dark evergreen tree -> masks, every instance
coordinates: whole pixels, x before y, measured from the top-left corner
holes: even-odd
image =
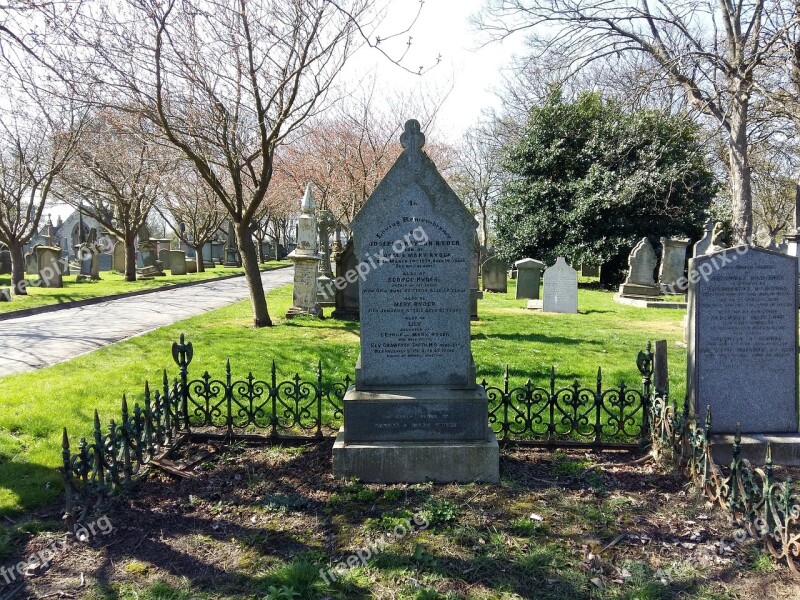
[[[603,284],[617,284],[625,270],[628,253],[639,238],[648,235],[655,244],[660,236],[699,238],[710,203],[718,187],[706,161],[696,125],[683,115],[671,116],[651,109],[628,114],[614,101],[604,99],[597,93],[584,93],[573,102],[564,101],[555,90],[546,103],[532,109],[524,134],[506,151],[505,164],[509,178],[498,201],[495,215],[498,251],[503,258],[510,261],[529,256],[552,264],[557,256],[565,256],[573,263],[604,263]]]

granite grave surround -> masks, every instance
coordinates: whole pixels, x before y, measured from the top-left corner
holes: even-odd
[[[735,430],[739,427],[743,435],[743,455],[763,464],[767,440],[773,444],[773,456],[776,462],[796,465],[800,457],[798,411],[798,353],[797,269],[794,258],[779,253],[742,245],[694,258],[689,265],[687,383],[690,411],[703,419],[709,406],[712,414],[712,449],[717,460],[729,460]]]
[[[375,264],[359,283],[361,335],[355,382],[343,398],[344,424],[333,447],[333,470],[336,477],[356,477],[365,482],[499,482],[499,446],[488,424],[488,403],[484,389],[477,385],[470,346],[470,263],[477,223],[422,149],[425,139],[416,120],[407,121],[401,140],[403,152],[351,223],[355,254],[363,271]]]

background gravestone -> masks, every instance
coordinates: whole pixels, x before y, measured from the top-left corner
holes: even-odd
[[[797,269],[794,258],[761,249],[741,246],[694,258],[690,263],[688,352],[687,357],[687,394],[696,414],[704,414],[707,405],[712,409],[712,432],[717,433],[733,433],[739,421],[744,433],[798,432],[798,358]]]
[[[546,267],[545,263],[531,258],[527,258],[516,261],[514,265],[517,272],[517,283],[515,295],[515,299],[539,299],[539,293],[541,273]]]
[[[341,252],[333,253],[336,266],[336,279],[340,285],[334,288],[335,292],[335,308],[331,315],[334,319],[345,320],[359,320],[359,278],[355,278],[351,281],[346,280],[347,273],[355,273],[358,261],[354,253],[353,240],[349,239]]]
[[[0,275],[11,274],[12,270],[11,255],[9,251],[5,249],[0,250]]]
[[[338,477],[356,477],[364,481],[402,482],[439,481],[499,481],[499,452],[497,442],[487,424],[488,403],[484,389],[476,384],[470,344],[470,262],[477,223],[422,150],[424,139],[417,121],[408,121],[400,141],[405,149],[351,223],[357,267],[365,275],[360,282],[361,353],[356,368],[356,381],[343,398],[344,425],[333,448],[334,474]]]
[[[112,269],[117,272],[124,274],[125,270],[126,250],[124,242],[118,240],[114,245],[112,253]]]
[[[629,267],[625,282],[620,286],[619,295],[626,297],[643,297],[650,298],[660,296],[660,288],[655,284],[654,273],[657,262],[656,254],[648,238],[644,236],[632,250],[628,260]]]
[[[495,256],[491,256],[484,261],[481,268],[483,290],[488,291],[502,293],[507,293],[507,278],[508,266],[506,263]]]
[[[111,271],[113,266],[113,258],[111,254],[101,253],[98,256],[98,271],[103,272],[107,271]]]
[[[563,257],[558,257],[555,264],[547,268],[544,273],[543,297],[542,312],[565,313],[578,313],[578,276],[577,271],[568,265]]]
[[[701,239],[693,245],[693,257],[698,257],[704,255],[708,251],[711,246],[713,233],[714,223],[713,218],[708,218],[704,225],[704,233]]]
[[[662,258],[659,270],[659,284],[662,292],[669,294],[679,294],[685,292],[687,285],[685,277],[687,249],[690,241],[689,239],[670,239],[663,237],[660,239],[662,246]]]
[[[172,275],[186,275],[187,271],[186,256],[182,250],[171,250],[169,253],[169,258],[170,270]]]
[[[54,247],[38,245],[34,249],[35,257],[37,261],[37,269],[39,277],[39,286],[45,288],[63,288],[61,255],[61,251],[60,247]]]
[[[168,248],[164,248],[159,251],[158,255],[158,259],[161,263],[162,269],[171,269],[171,252]]]

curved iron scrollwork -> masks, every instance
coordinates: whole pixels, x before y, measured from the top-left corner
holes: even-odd
[[[731,465],[718,465],[714,460],[711,441],[712,415],[708,407],[702,425],[696,417],[689,417],[688,400],[684,402],[683,410],[679,413],[676,405],[664,397],[655,397],[651,404],[652,440],[652,453],[657,458],[671,457],[693,483],[708,499],[727,511],[738,530],[735,538],[748,536],[761,540],[772,556],[785,562],[796,576],[800,576],[800,488],[789,478],[782,482],[775,480],[771,444],[767,445],[764,469],[753,467],[748,460],[741,458],[741,434],[738,427],[734,437]]]

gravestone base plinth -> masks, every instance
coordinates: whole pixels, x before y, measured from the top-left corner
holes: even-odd
[[[499,481],[499,447],[493,431],[487,427],[488,400],[484,389],[480,386],[462,390],[431,388],[397,389],[377,391],[362,391],[350,386],[343,400],[344,425],[340,431],[333,449],[334,475],[342,477],[356,477],[362,481],[408,483],[429,481],[442,482],[468,482],[472,481],[495,482]]]
[[[631,298],[651,298],[658,297],[662,294],[658,285],[646,285],[630,283],[623,283],[619,289],[619,296]]]
[[[458,482],[476,482],[499,483],[499,446],[493,432],[488,431],[486,441],[420,441],[404,442],[396,441],[345,443],[344,427],[337,436],[333,449],[333,471],[335,477],[351,478],[355,477],[364,482],[383,483],[420,483],[430,481],[439,483]]]
[[[753,466],[764,466],[766,457],[768,443],[771,447],[773,464],[787,466],[800,466],[800,433],[787,433],[751,434],[741,434],[740,451],[741,459],[747,459]],[[733,456],[734,434],[712,434],[710,439],[712,455],[717,465],[730,465]]]

